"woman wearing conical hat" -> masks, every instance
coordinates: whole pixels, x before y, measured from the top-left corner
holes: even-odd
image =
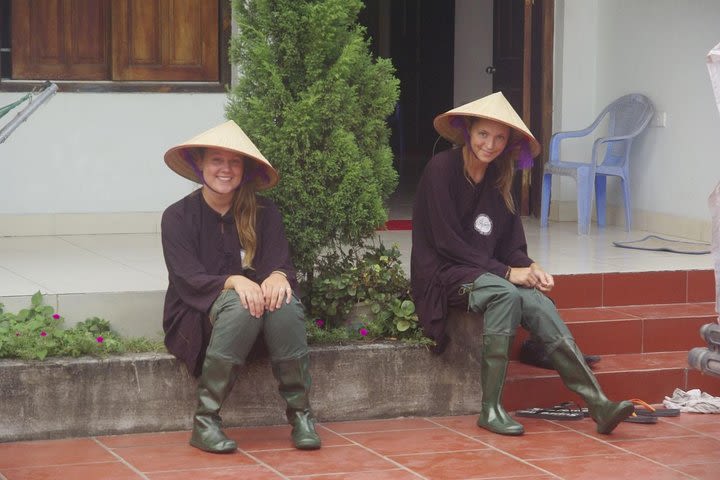
[[[236,442],[228,438],[221,429],[220,408],[231,390],[256,339],[262,333],[270,354],[273,374],[278,380],[280,393],[287,402],[286,416],[293,427],[291,436],[295,447],[301,449],[318,449],[321,443],[309,403],[310,380],[303,306],[292,293],[296,286],[295,271],[292,263],[280,213],[272,201],[256,195],[256,191],[270,188],[278,182],[277,172],[236,124],[228,121],[168,150],[164,158],[168,166],[178,174],[203,186],[167,208],[162,217],[162,245],[169,276],[169,285],[165,300],[163,327],[167,349],[185,363],[198,379],[198,406],[194,416],[191,445],[203,450],[216,453],[231,452],[237,448]]]
[[[477,422],[478,426],[503,435],[522,435],[525,428],[506,413],[500,404],[510,350],[517,329],[520,325],[544,345],[554,368],[558,371],[566,386],[584,399],[600,433],[609,433],[635,410],[631,402],[614,403],[607,399],[550,299],[545,296],[554,286],[554,278],[528,256],[523,227],[510,193],[515,167],[528,168],[540,150],[540,145],[502,94],[498,92],[435,117],[434,126],[439,133],[458,147],[437,154],[427,164],[418,186],[414,205],[411,262],[411,278],[412,292],[425,333],[436,340],[440,352],[448,342],[445,332],[448,307],[461,308],[477,314],[483,325],[481,378],[482,392],[481,413]]]

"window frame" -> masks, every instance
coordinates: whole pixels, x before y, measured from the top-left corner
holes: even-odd
[[[219,82],[167,81],[150,81],[76,80],[56,80],[51,78],[47,79],[58,85],[58,91],[77,93],[85,92],[92,93],[130,92],[143,93],[225,93],[230,86],[232,79],[229,58],[229,48],[232,26],[232,8],[229,0],[218,0],[218,54]],[[0,70],[0,92],[25,92],[43,85],[46,80],[16,80],[3,77]],[[0,40],[6,33],[5,29],[11,25],[10,15],[0,21]],[[9,13],[11,0],[0,0],[0,12],[4,7]],[[8,53],[3,48],[2,53]]]

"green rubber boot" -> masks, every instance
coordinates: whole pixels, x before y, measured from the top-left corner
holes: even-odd
[[[513,420],[501,405],[501,399],[509,358],[509,350],[513,340],[512,336],[494,335],[483,335],[483,343],[481,380],[482,394],[481,412],[477,421],[478,426],[502,435],[523,435],[524,427],[519,423]]]
[[[572,339],[564,339],[559,345],[549,356],[550,360],[566,386],[584,399],[587,404],[591,418],[597,423],[597,432],[603,434],[610,434],[618,424],[634,412],[634,405],[631,401],[612,402],[607,399],[591,369],[587,365],[581,352]]]
[[[203,365],[203,369],[198,385],[198,406],[195,413],[190,445],[205,451],[213,453],[227,453],[235,451],[237,447],[236,442],[228,438],[221,429],[221,419],[219,412],[224,401],[229,394],[238,376],[239,365],[226,360],[206,356]]]
[[[272,362],[273,374],[278,381],[280,394],[285,400],[287,404],[286,414],[288,421],[293,427],[291,435],[295,448],[303,450],[312,450],[321,448],[321,440],[315,429],[315,420],[309,406],[309,392],[311,384],[311,379],[309,373],[309,356],[306,354],[299,358]]]

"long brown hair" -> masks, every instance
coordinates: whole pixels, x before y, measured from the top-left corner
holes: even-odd
[[[502,196],[508,210],[512,213],[516,213],[515,204],[512,195],[512,188],[514,173],[515,171],[514,166],[517,153],[516,149],[511,146],[516,136],[515,130],[508,126],[509,130],[507,143],[504,151],[493,160],[492,164],[495,165],[498,173],[497,178],[496,185]],[[492,121],[501,125],[508,125],[488,118],[465,116],[465,122],[468,136],[466,142],[470,155],[474,155],[471,144],[469,146],[470,133],[475,122],[481,120],[487,120]]]
[[[245,251],[243,262],[243,268],[253,268],[252,265],[257,248],[256,224],[257,210],[256,189],[254,181],[244,181],[235,191],[233,202],[233,213],[240,243]],[[248,171],[247,167],[253,162],[246,159],[245,164],[244,179],[248,178]]]

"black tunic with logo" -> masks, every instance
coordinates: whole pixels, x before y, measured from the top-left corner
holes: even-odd
[[[475,186],[464,176],[462,149],[456,148],[439,153],[432,158],[425,168],[417,189],[413,212],[411,267],[411,287],[419,318],[426,335],[438,342],[438,352],[443,350],[446,344],[445,331],[448,296],[463,284],[471,283],[482,274],[487,272],[504,277],[508,267],[528,267],[533,261],[528,257],[524,230],[519,216],[509,211],[497,186],[497,172],[494,164],[490,164],[482,181]]]

